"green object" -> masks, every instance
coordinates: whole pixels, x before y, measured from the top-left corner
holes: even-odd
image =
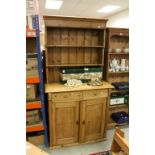
[[[61,74],[69,74],[80,73],[84,73],[84,68],[82,67],[80,68],[63,68],[61,72],[63,73]]]
[[[124,103],[129,104],[129,95],[125,95],[124,98]]]
[[[102,72],[102,67],[84,67],[84,72],[87,73],[93,73],[91,72],[95,73],[98,72]]]

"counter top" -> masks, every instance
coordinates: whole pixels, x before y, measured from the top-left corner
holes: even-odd
[[[45,87],[45,93],[50,93],[59,92],[74,91],[89,90],[104,89],[109,89],[114,88],[110,83],[103,81],[103,85],[99,86],[92,86],[88,85],[85,83],[84,82],[81,86],[75,87],[68,87],[60,83],[56,83],[46,84]]]

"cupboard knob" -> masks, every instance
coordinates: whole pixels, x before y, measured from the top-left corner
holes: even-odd
[[[76,122],[77,126],[79,123],[78,119]]]
[[[84,120],[82,124],[85,125],[85,121]]]

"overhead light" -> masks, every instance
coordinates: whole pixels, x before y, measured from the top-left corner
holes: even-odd
[[[62,5],[63,1],[53,0],[46,0],[46,7],[45,5],[46,9],[60,9],[61,5]]]
[[[113,11],[119,8],[120,8],[120,6],[108,5],[104,7],[97,11],[99,12],[108,13]]]

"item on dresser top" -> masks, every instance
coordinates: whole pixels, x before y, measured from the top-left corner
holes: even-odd
[[[116,82],[111,84],[114,85],[116,89],[120,90],[124,90],[129,89],[129,82]]]
[[[68,82],[64,84],[65,86],[70,87],[76,87],[82,85],[82,84],[81,80],[74,79],[70,79],[66,81]]]
[[[63,68],[61,72],[61,78],[62,82],[66,82],[67,80],[74,79],[81,80],[83,82],[87,82],[93,78],[97,78],[102,79],[102,67],[79,67],[81,68],[75,67],[77,68]]]
[[[84,67],[84,76],[85,82],[87,82],[92,79],[97,79],[102,80],[103,71],[102,67]]]
[[[82,80],[83,82],[84,78],[84,71],[83,67],[79,67],[81,68],[63,68],[61,71],[61,78],[62,82],[67,82],[65,81],[73,79]]]
[[[103,85],[103,82],[98,78],[93,78],[86,84],[93,86],[99,86]]]

